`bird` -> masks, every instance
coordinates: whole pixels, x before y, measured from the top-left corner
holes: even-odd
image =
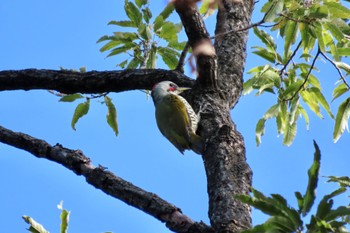
[[[202,138],[198,135],[196,133],[200,119],[200,114],[197,115],[190,104],[188,103],[186,99],[179,95],[182,92],[189,89],[188,87],[180,87],[176,84],[170,81],[162,81],[153,86],[151,94],[155,107],[155,114],[157,125],[161,133],[183,154],[185,150],[192,150],[198,154],[202,154],[203,150],[203,145]]]

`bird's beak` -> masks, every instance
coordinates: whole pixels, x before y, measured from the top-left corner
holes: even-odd
[[[177,90],[180,94],[182,92],[188,90],[192,89],[191,88],[187,87],[178,87]]]

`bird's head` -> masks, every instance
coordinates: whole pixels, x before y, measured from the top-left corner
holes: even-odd
[[[175,94],[179,94],[184,91],[187,90],[191,89],[192,88],[184,87],[180,87],[176,84],[170,81],[163,81],[154,85],[152,89],[152,94],[151,94],[154,101],[154,102],[158,102],[160,98],[164,97],[166,95],[171,94],[169,93]]]

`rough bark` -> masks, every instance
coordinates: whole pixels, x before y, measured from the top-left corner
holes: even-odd
[[[17,148],[22,149],[30,153],[39,158],[44,158],[53,161],[62,165],[76,174],[84,176],[89,184],[101,190],[107,194],[125,202],[126,203],[143,211],[163,222],[165,222],[168,228],[176,232],[183,232],[192,233],[199,232],[208,233],[215,232],[203,222],[195,222],[187,216],[183,214],[179,208],[164,200],[154,193],[148,192],[115,175],[101,166],[96,167],[91,162],[89,158],[84,155],[82,151],[69,149],[57,144],[53,146],[44,141],[22,133],[12,131],[0,126],[0,142],[4,143]]]
[[[243,86],[243,72],[245,61],[246,51],[247,31],[235,34],[231,33],[216,38],[215,43],[216,54],[203,52],[196,54],[198,75],[197,82],[190,98],[195,108],[201,110],[201,117],[199,133],[205,140],[205,148],[203,157],[207,178],[207,184],[209,199],[209,216],[212,226],[216,232],[237,232],[251,227],[250,207],[236,200],[234,196],[238,194],[247,194],[250,190],[252,179],[252,173],[246,161],[244,141],[242,136],[237,130],[231,119],[230,112],[239,99]],[[217,21],[217,28],[216,33],[223,33],[249,25],[253,1],[221,1]],[[189,39],[195,53],[196,46],[204,40],[208,40],[208,34],[205,30],[204,25],[193,4],[183,4],[184,0],[174,2],[185,28]]]
[[[194,81],[183,74],[179,72],[159,69],[151,69],[115,71],[92,71],[84,73],[66,70],[48,70],[26,69],[24,70],[12,70],[0,71],[0,91],[9,90],[32,90],[36,89],[53,90],[67,94],[76,93],[88,93],[119,92],[131,90],[144,89],[150,90],[155,83],[165,80],[169,80],[185,87],[193,87]]]

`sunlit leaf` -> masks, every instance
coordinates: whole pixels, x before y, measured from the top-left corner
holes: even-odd
[[[313,94],[309,92],[309,89],[305,89],[305,90],[300,91],[300,94],[303,100],[314,113],[321,118],[323,118],[323,117],[320,111],[320,107],[316,99],[315,99]]]
[[[124,5],[124,9],[128,17],[131,21],[135,22],[136,26],[138,27],[140,24],[142,20],[142,14],[139,10],[134,4],[135,3],[130,2],[127,0],[126,0]]]
[[[256,27],[253,28],[254,33],[267,47],[271,50],[276,50],[277,46],[272,36],[264,31],[265,30],[261,30]]]
[[[334,62],[338,68],[345,70],[347,73],[350,73],[350,65],[346,64],[348,63],[340,62]]]
[[[297,23],[298,22],[290,21],[287,23],[286,30],[284,45],[284,57],[287,57],[289,52],[290,47],[294,44],[296,39],[298,30]]]
[[[284,1],[279,1],[279,0],[277,1],[270,1],[263,6],[261,11],[266,13],[265,20],[265,22],[272,22],[277,18],[279,17],[278,13],[282,12],[284,3]]]
[[[32,218],[28,216],[22,216],[22,217],[26,223],[30,224],[29,232],[34,233],[48,233],[50,232],[46,230],[42,225],[37,222]]]
[[[350,177],[346,176],[336,177],[338,176],[327,176],[328,179],[330,179],[326,181],[329,182],[334,182],[338,183],[341,187],[346,187],[350,188]]]
[[[278,115],[279,111],[279,104],[276,104],[272,106],[265,112],[264,117],[265,120],[276,117]]]
[[[140,8],[144,5],[146,5],[148,1],[146,0],[135,0],[136,5]]]
[[[349,91],[349,90],[345,83],[342,83],[336,87],[333,91],[333,95],[332,93],[333,98],[332,101],[333,101],[348,91]]]
[[[304,118],[306,125],[306,129],[309,130],[309,118],[307,113],[305,109],[300,105],[298,107],[298,111],[301,113]]]
[[[60,229],[60,233],[67,233],[68,231],[68,227],[70,212],[62,208],[61,209],[61,214],[60,216],[61,220]]]
[[[261,136],[265,135],[264,134],[265,124],[266,120],[263,118],[261,118],[258,122],[256,126],[256,143],[258,147],[261,143]]]
[[[151,10],[147,7],[144,9],[142,9],[143,17],[147,24],[148,22],[149,24],[150,19],[152,18],[152,14]]]
[[[158,47],[158,52],[160,56],[161,56],[163,60],[170,69],[175,69],[178,63],[178,59],[179,53],[175,50],[165,47]]]
[[[128,43],[124,44],[124,46],[122,46],[112,49],[111,52],[106,56],[109,57],[114,56],[125,52],[129,50],[136,49],[134,48],[138,47],[138,45],[134,43]]]
[[[337,142],[344,131],[346,128],[348,131],[348,121],[350,114],[350,97],[349,97],[339,105],[338,111],[336,117],[335,125],[333,134],[333,138],[334,142]]]
[[[71,123],[71,127],[75,130],[76,130],[75,126],[79,119],[88,113],[90,105],[90,99],[87,99],[84,103],[80,103],[76,108],[74,113],[73,116]]]
[[[285,129],[283,140],[283,144],[288,146],[291,145],[296,135],[297,130],[297,126],[295,121],[294,123],[290,124],[291,123],[287,123]]]
[[[110,25],[115,25],[123,27],[136,27],[137,29],[136,23],[133,21],[128,21],[126,20],[122,21],[118,21],[112,20],[114,21],[111,21],[107,24]]]
[[[78,99],[83,98],[83,96],[81,94],[77,93],[75,94],[66,95],[59,99],[61,100],[58,101],[63,102],[72,102]]]
[[[330,107],[327,101],[322,93],[319,89],[315,87],[311,87],[309,90],[309,91],[317,102],[327,111],[328,115],[332,118],[334,118],[334,117],[330,109]]]
[[[337,18],[349,18],[350,13],[350,9],[347,8],[341,4],[333,1],[324,1],[323,4],[328,7],[327,8],[332,17]]]
[[[168,3],[168,4],[163,10],[160,14],[160,16],[164,17],[163,18],[163,20],[166,20],[174,10],[175,8],[173,4],[172,3]]]
[[[118,129],[117,114],[116,109],[111,99],[107,96],[104,97],[106,105],[108,109],[108,112],[106,116],[107,122],[110,127],[111,127],[117,137],[118,135]]]

